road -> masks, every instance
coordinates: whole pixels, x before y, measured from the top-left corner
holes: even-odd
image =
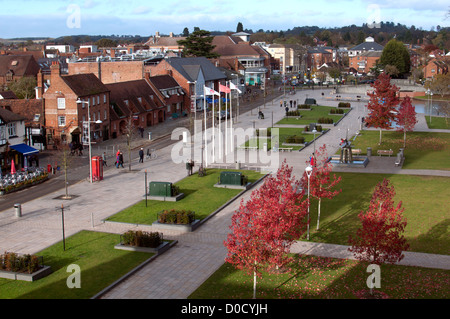
[[[65,195],[65,180],[64,173],[60,171],[55,174],[51,174],[49,180],[41,184],[30,187],[23,190],[0,196],[0,212],[5,210],[12,209],[16,203],[22,204],[40,197],[61,190],[61,195]],[[88,155],[87,157],[88,150],[86,149],[83,156],[74,156],[68,171],[68,183],[69,195],[70,193],[70,186],[84,180],[89,178],[89,168]],[[151,148],[160,149],[177,142],[170,139],[170,135],[157,140],[151,143]],[[139,147],[132,150],[132,163],[136,163],[138,159],[138,155]],[[107,167],[104,167],[104,170],[115,169],[114,165],[115,159],[109,158]],[[124,152],[124,169],[128,169],[127,160],[128,156],[125,150]],[[41,163],[46,163],[46,158],[40,159]],[[51,154],[47,154],[47,157],[51,158]]]

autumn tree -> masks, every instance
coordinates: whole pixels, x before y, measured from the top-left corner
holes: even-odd
[[[371,262],[371,264],[394,263],[398,262],[404,258],[403,252],[410,247],[403,235],[404,230],[407,224],[406,220],[402,214],[404,210],[401,206],[401,200],[395,207],[393,199],[395,195],[394,187],[387,178],[377,185],[374,191],[367,212],[362,211],[358,216],[362,225],[357,231],[355,237],[349,236],[349,242],[351,246],[348,250],[352,252],[358,260]]]
[[[301,236],[304,231],[304,218],[307,210],[306,201],[302,201],[304,191],[298,192],[299,181],[296,181],[292,173],[292,169],[284,161],[275,176],[269,176],[260,188],[252,192],[250,199],[246,202],[242,201],[239,208],[232,217],[231,232],[224,243],[228,250],[225,261],[253,276],[253,298],[256,298],[256,289],[257,277],[261,278],[263,270],[287,266],[292,260],[288,254],[292,243]]]
[[[415,125],[418,121],[416,117],[416,113],[415,108],[412,104],[409,96],[407,96],[400,104],[397,115],[396,119],[398,127],[398,131],[404,132],[404,147],[406,147],[406,131],[413,131]]]
[[[326,150],[326,145],[324,144],[315,154],[316,161],[316,165],[314,165],[310,178],[310,183],[309,187],[310,191],[310,196],[318,200],[318,205],[317,230],[319,230],[320,217],[321,213],[321,203],[323,198],[331,199],[337,195],[342,191],[340,190],[334,190],[334,187],[341,181],[341,177],[336,177],[336,175],[331,176],[332,166],[328,160],[328,156]],[[303,189],[307,189],[308,181],[307,175],[305,171],[301,181]]]
[[[400,88],[390,83],[390,79],[389,75],[383,72],[378,77],[374,84],[370,85],[375,90],[367,95],[369,95],[368,109],[369,113],[365,120],[367,124],[372,127],[379,128],[380,134],[379,145],[382,141],[382,129],[391,129],[392,123],[395,119],[396,115],[396,107],[399,102],[398,93]]]

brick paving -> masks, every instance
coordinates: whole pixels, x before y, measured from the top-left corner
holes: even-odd
[[[71,186],[70,192],[79,196],[71,201],[54,200],[64,191],[59,191],[29,202],[22,204],[22,218],[15,217],[13,209],[4,211],[0,215],[0,250],[33,254],[61,240],[61,216],[56,209],[63,204],[69,206],[65,214],[65,225],[66,237],[83,229],[115,233],[121,233],[130,229],[138,229],[152,230],[152,226],[125,225],[118,223],[104,223],[104,219],[141,200],[144,193],[136,190],[143,189],[143,170],[149,170],[149,180],[178,181],[186,175],[184,163],[175,164],[170,161],[172,146],[158,150],[158,159],[141,163],[133,163],[133,172],[119,172],[115,169],[105,171],[105,178],[102,182],[93,184],[83,181]],[[214,272],[223,264],[226,253],[223,243],[228,232],[232,214],[238,208],[241,198],[247,199],[251,192],[246,192],[240,198],[212,217],[194,232],[186,233],[164,230],[164,238],[177,240],[176,245],[104,293],[99,297],[107,299],[149,298],[154,299],[185,299]],[[354,109],[336,126],[317,140],[317,145],[327,144],[328,153],[332,154],[337,151],[339,140],[347,135],[352,136],[360,127],[360,119],[365,113],[364,103],[352,102]],[[275,123],[284,116],[284,109],[279,107],[279,100],[284,97],[278,97],[263,110],[266,115],[265,120],[258,120],[255,111],[240,114],[238,126],[248,129],[254,125],[258,128],[271,126],[272,111]],[[293,252],[341,258],[351,258],[345,246],[305,242],[298,242],[292,247]],[[450,256],[407,252],[402,264],[449,269]],[[284,159],[294,168],[294,174],[300,177],[306,166],[306,162],[312,152],[313,145],[309,145],[303,151],[280,153],[280,160]],[[373,172],[406,173],[430,175],[434,172],[418,170],[407,172],[380,158],[374,156],[366,169],[358,169],[359,172]],[[295,98],[303,101],[306,96],[316,98],[319,103],[330,96],[330,90],[317,90],[297,92],[294,96],[287,95],[286,99]],[[170,133],[172,128],[180,126],[180,122],[174,121],[166,125],[152,128],[155,138]],[[327,99],[325,105],[337,105],[338,101]],[[437,172],[441,175],[450,176],[448,172]]]

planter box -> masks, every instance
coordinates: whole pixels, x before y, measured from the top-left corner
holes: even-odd
[[[26,281],[32,282],[40,279],[49,275],[52,271],[50,266],[43,266],[42,268],[35,272],[31,274],[19,272],[1,271],[0,272],[0,278],[4,278],[8,279]]]
[[[156,248],[146,247],[132,246],[120,244],[114,246],[115,249],[131,251],[151,253],[160,254],[164,252],[169,248],[170,242],[166,241],[162,241],[164,242]]]
[[[221,188],[238,189],[247,190],[251,187],[252,183],[251,184],[250,182],[245,185],[241,185],[223,184],[218,184],[220,183],[214,184],[214,187]]]
[[[195,230],[200,224],[200,220],[196,220],[190,224],[171,224],[161,223],[157,221],[156,221],[152,223],[152,227],[161,229],[172,230],[180,231],[185,232],[191,232]]]

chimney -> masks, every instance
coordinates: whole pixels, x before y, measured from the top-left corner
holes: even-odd
[[[171,31],[169,36],[172,38],[174,36],[173,31],[172,33]]]
[[[115,58],[116,56],[116,51],[113,49],[111,49],[110,52],[110,56],[111,58]]]
[[[36,99],[41,99],[43,98],[44,88],[44,82],[42,72],[40,69],[37,75],[37,80],[36,95]]]
[[[156,31],[155,36],[157,38],[161,37],[160,36],[160,35],[159,31]]]
[[[53,61],[51,67],[50,65],[51,73],[51,77],[53,77],[55,75],[59,76],[61,75],[61,71],[59,62],[57,61]]]

